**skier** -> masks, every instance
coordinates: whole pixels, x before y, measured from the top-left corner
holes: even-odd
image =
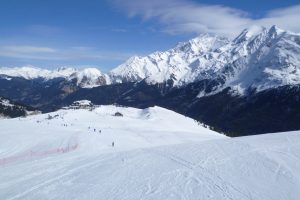
[[[114,147],[115,143],[113,141],[112,143],[112,147]]]

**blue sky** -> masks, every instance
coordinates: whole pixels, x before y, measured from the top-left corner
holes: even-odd
[[[295,0],[188,0],[61,0],[0,0],[0,66],[15,66],[32,65],[37,67],[54,68],[61,66],[73,66],[77,67],[90,66],[97,66],[103,71],[107,71],[123,62],[132,55],[145,55],[157,50],[165,50],[172,47],[177,43],[207,32],[212,34],[216,34],[233,37],[245,28],[256,25],[270,26],[276,24],[283,28],[300,33],[300,2]]]

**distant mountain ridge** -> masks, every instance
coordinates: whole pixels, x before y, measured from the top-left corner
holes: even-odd
[[[4,68],[0,68],[0,77],[2,74],[2,78],[10,79],[12,77],[20,77],[29,80],[38,79],[42,79],[46,81],[59,78],[64,79],[70,81],[75,81],[77,85],[83,88],[88,88],[95,87],[103,85],[110,84],[109,78],[105,74],[101,73],[98,69],[94,68],[87,68],[79,70],[79,69],[64,67],[52,70],[38,68],[30,66],[24,66],[26,67]]]
[[[130,58],[126,62],[115,68],[106,74],[95,68],[88,68],[80,70],[69,68],[61,68],[50,71],[49,70],[30,67],[12,68],[0,68],[0,74],[10,77],[22,77],[26,79],[32,79],[41,78],[46,80],[50,80],[56,78],[61,78],[75,82],[77,86],[84,88],[90,88],[105,85],[128,82],[134,82],[145,80],[148,84],[152,84],[170,82],[172,86],[180,87],[192,82],[204,80],[212,80],[216,85],[209,92],[204,90],[198,96],[210,95],[219,92],[229,86],[235,93],[244,94],[248,89],[261,91],[270,88],[300,83],[300,35],[273,26],[269,29],[265,28],[256,28],[246,29],[233,40],[227,38],[205,34],[191,40],[179,44],[174,48],[164,52],[156,52],[144,57],[136,56]]]

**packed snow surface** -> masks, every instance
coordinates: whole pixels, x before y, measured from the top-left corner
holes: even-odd
[[[295,200],[300,198],[300,132],[293,132],[236,138],[232,139],[206,129],[191,119],[159,107],[155,107],[143,110],[110,106],[102,106],[93,110],[61,110],[53,113],[33,116],[18,119],[0,120],[0,186],[0,199],[12,200],[19,199],[39,200],[44,199],[181,199],[234,199],[238,200],[247,199],[282,199]],[[121,113],[124,117],[116,116],[116,112]]]

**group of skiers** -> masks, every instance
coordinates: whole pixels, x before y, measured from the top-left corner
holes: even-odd
[[[101,134],[101,130],[96,131],[98,130],[95,128],[91,128],[89,125],[88,129],[91,130],[93,130],[94,133],[99,132],[97,133]],[[115,146],[115,142],[113,141],[111,145],[113,148]]]
[[[92,131],[96,133],[97,131],[97,130],[96,128],[91,128],[89,125],[88,129],[90,130],[94,130]],[[98,130],[98,133],[102,134],[101,133],[101,130]]]

